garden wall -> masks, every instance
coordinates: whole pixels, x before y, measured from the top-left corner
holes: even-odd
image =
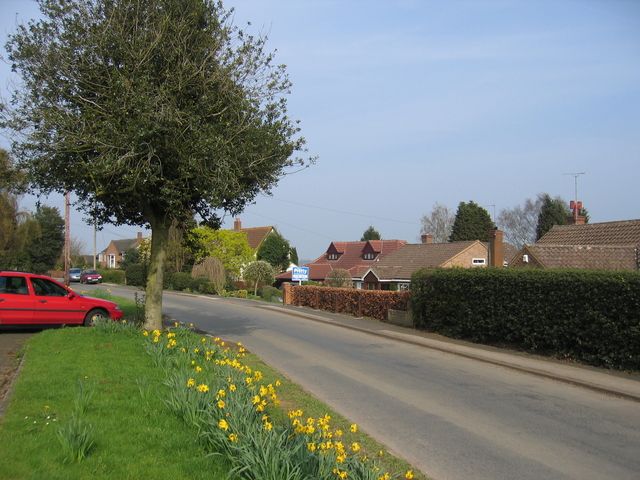
[[[309,286],[291,286],[287,284],[285,295],[286,302],[298,306],[304,306],[331,312],[370,317],[386,321],[389,309],[400,310],[407,310],[410,296],[409,292],[382,291],[372,290],[363,290],[348,288],[340,288]]]
[[[635,272],[615,272],[571,270],[487,269],[448,269],[416,272],[412,280],[412,308],[415,327],[454,337],[482,343],[511,345],[530,351],[583,361],[591,364],[621,369],[640,370],[640,274]]]

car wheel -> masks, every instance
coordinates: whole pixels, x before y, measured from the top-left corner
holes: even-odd
[[[89,311],[85,317],[84,322],[84,326],[92,326],[96,321],[109,319],[108,313],[102,309],[94,309]]]

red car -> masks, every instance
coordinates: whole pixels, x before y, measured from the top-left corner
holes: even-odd
[[[35,325],[78,324],[90,325],[96,318],[109,318],[113,320],[119,320],[123,314],[118,305],[110,301],[85,296],[77,294],[72,290],[46,276],[27,273],[8,271],[0,271],[0,325]]]
[[[96,284],[102,281],[102,275],[95,270],[83,270],[80,276],[80,283],[87,283],[85,284],[94,283]]]

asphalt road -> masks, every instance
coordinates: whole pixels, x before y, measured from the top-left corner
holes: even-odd
[[[495,480],[504,479],[586,479],[640,479],[640,404],[422,347],[377,337],[260,308],[254,303],[220,299],[201,299],[164,293],[164,312],[180,320],[193,322],[200,328],[232,341],[241,341],[253,352],[385,444],[393,451],[436,480],[451,479]],[[112,288],[115,294],[132,295],[131,291]]]

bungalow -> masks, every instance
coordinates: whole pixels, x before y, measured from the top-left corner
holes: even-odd
[[[364,288],[374,290],[408,290],[413,273],[423,268],[468,268],[492,266],[504,266],[504,255],[503,232],[495,229],[493,240],[488,243],[477,240],[440,243],[432,243],[432,235],[422,235],[420,244],[407,244],[370,267],[362,275],[361,281]]]
[[[513,267],[557,268],[597,269],[614,270],[627,270],[636,271],[640,269],[640,220],[633,220],[617,221],[587,224],[580,222],[568,225],[558,225],[554,226],[534,244],[523,247],[511,262]]]
[[[250,247],[254,252],[254,256],[257,255],[258,250],[266,238],[270,235],[277,232],[274,226],[268,226],[244,228],[243,229],[241,221],[239,218],[235,218],[233,231],[245,233]]]

